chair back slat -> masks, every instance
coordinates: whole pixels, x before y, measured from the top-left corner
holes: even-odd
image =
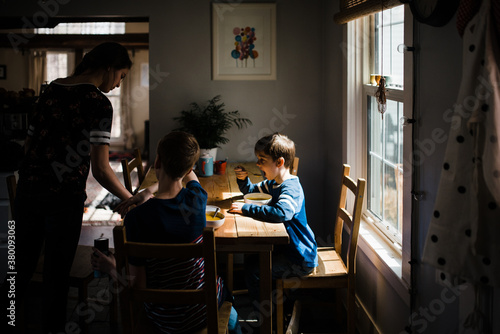
[[[334,232],[334,246],[338,253],[340,254],[342,243],[342,235],[343,223],[342,218],[338,214],[340,208],[345,208],[346,206],[347,192],[347,188],[344,184],[344,178],[349,175],[350,169],[350,165],[343,164],[343,170],[341,182],[341,191],[339,201],[337,208],[337,215],[335,223]]]
[[[298,174],[299,158],[297,157],[295,157],[293,163],[291,167],[290,173],[293,175],[297,176]]]
[[[348,188],[352,191],[351,192],[355,194],[357,191],[358,186],[357,185],[356,181],[355,181],[350,177],[347,174],[344,178],[343,183]]]
[[[128,242],[124,245],[126,253],[130,256],[142,258],[156,258],[160,259],[173,258],[194,258],[203,256],[203,248],[202,244],[161,244],[130,242]]]
[[[137,173],[139,180],[139,186],[144,180],[145,175],[144,172],[144,168],[142,163],[142,159],[140,151],[137,147],[134,151],[134,158],[130,161],[125,160],[127,159],[122,159],[121,162],[125,187],[129,192],[134,193],[137,189],[133,190],[132,180],[131,179],[131,175],[134,169],[137,169]]]
[[[355,273],[355,262],[357,251],[357,246],[364,193],[366,181],[364,179],[360,178],[356,181],[349,176],[350,169],[349,165],[344,164],[341,185],[342,183],[341,195],[339,201],[339,205],[337,209],[337,218],[335,224],[335,249],[341,259],[342,258],[341,254],[343,250],[342,243],[343,232],[345,228],[348,235],[346,239],[347,244],[345,248],[345,266],[347,267],[348,272]],[[346,207],[348,189],[354,196],[354,205],[351,213]]]
[[[146,258],[204,258],[204,287],[200,289],[181,289],[177,290],[169,289],[160,289],[138,288],[129,285],[126,279],[117,279],[126,284],[119,288],[120,307],[122,314],[122,322],[125,333],[133,333],[136,324],[134,320],[134,304],[138,302],[146,302],[183,305],[196,304],[206,304],[207,320],[207,329],[209,334],[218,333],[219,329],[219,318],[217,288],[217,275],[215,255],[215,237],[213,228],[204,228],[203,233],[203,242],[198,244],[154,244],[131,242],[126,240],[126,228],[122,225],[114,228],[113,232],[115,248],[115,255],[117,266],[117,271],[124,277],[130,277],[130,272],[127,261],[130,256]]]
[[[131,297],[134,301],[139,302],[147,302],[167,304],[181,305],[200,304],[205,304],[206,295],[203,289],[192,290],[194,289],[179,290],[161,289],[134,289],[131,293]]]

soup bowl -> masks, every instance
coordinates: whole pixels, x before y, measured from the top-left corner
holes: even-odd
[[[212,227],[216,229],[223,225],[225,220],[225,216],[219,209],[219,211],[215,217],[214,216],[215,213],[218,208],[219,207],[211,206],[207,206],[206,209],[206,226],[208,227]]]
[[[270,194],[260,193],[249,193],[245,195],[244,196],[244,202],[249,204],[264,205],[268,204],[272,197]]]

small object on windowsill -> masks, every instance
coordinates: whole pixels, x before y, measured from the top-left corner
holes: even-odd
[[[385,85],[386,81],[384,76],[381,76],[380,80],[379,81],[379,85],[377,90],[375,94],[375,96],[377,100],[378,106],[378,110],[381,114],[383,120],[383,115],[385,112],[387,107],[386,100],[386,90]]]

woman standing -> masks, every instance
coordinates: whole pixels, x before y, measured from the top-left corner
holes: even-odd
[[[87,53],[73,75],[53,81],[40,97],[35,114],[32,118],[25,146],[25,156],[20,169],[15,205],[16,255],[16,305],[19,306],[36,266],[44,241],[43,298],[43,324],[45,333],[65,333],[67,300],[69,285],[69,275],[79,239],[86,194],[86,183],[90,166],[93,175],[102,186],[122,200],[132,197],[116,177],[109,164],[109,148],[113,110],[110,101],[104,94],[117,87],[129,72],[131,61],[125,48],[118,43],[102,43]]]

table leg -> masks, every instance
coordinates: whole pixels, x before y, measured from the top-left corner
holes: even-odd
[[[272,303],[273,305],[272,296],[272,268],[271,251],[263,251],[259,253],[260,273],[261,271],[260,284],[260,309],[262,317],[261,333],[265,333],[272,334]]]

